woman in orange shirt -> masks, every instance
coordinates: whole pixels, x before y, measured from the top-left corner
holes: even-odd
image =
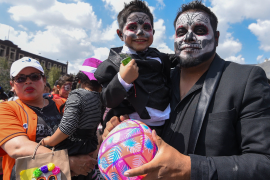
[[[63,102],[61,99],[56,100],[46,99],[43,98],[43,92],[46,81],[43,70],[38,61],[30,58],[25,57],[14,62],[11,67],[10,72],[11,83],[14,88],[19,99],[15,101],[5,102],[0,104],[0,156],[3,156],[3,166],[4,180],[13,179],[15,159],[20,157],[32,155],[37,143],[42,139],[53,134],[54,129],[56,129],[61,120],[61,116],[59,113],[59,108]],[[69,161],[72,175],[80,175],[78,174],[86,175],[92,170],[97,162],[88,155],[80,155],[76,156],[70,156]],[[52,152],[51,150],[43,146],[38,148],[37,154]]]

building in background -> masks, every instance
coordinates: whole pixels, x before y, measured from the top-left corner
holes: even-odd
[[[265,61],[257,65],[258,66],[262,67],[265,72],[268,79],[268,83],[270,84],[270,59],[265,59]]]
[[[66,64],[53,60],[25,51],[20,48],[12,42],[8,40],[0,40],[0,57],[4,57],[7,58],[9,65],[10,65],[16,60],[20,59],[24,57],[29,57],[37,60],[45,67],[49,70],[53,67],[55,66],[56,67],[61,71],[61,74],[67,74],[68,66],[68,61]]]

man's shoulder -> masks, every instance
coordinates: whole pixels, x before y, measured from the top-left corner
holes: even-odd
[[[237,75],[242,75],[247,73],[251,73],[249,72],[254,69],[257,70],[261,70],[263,69],[259,67],[254,65],[248,64],[241,64],[236,62],[230,61],[225,60],[219,57],[221,60],[225,61],[225,63],[223,71],[225,74],[226,72],[231,73],[233,72],[239,74]]]

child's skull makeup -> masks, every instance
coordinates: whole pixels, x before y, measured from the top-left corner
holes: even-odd
[[[65,91],[70,91],[72,86],[72,84],[65,84],[64,83],[63,88]]]
[[[127,18],[127,21],[123,28],[123,36],[122,34],[121,40],[125,42],[126,46],[136,51],[143,51],[145,50],[152,44],[153,40],[153,30],[149,16],[144,13],[140,12],[133,12],[135,13],[131,13]]]
[[[200,11],[188,11],[183,13],[179,16],[175,25],[176,29],[174,46],[176,55],[180,56],[181,65],[184,67],[190,67],[195,66],[209,59],[215,52],[215,39],[213,29],[210,22],[210,19],[207,13]]]

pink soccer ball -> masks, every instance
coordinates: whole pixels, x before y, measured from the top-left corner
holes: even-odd
[[[152,138],[152,132],[150,128],[145,124],[139,121],[135,120],[126,120],[114,128],[108,135],[101,145],[99,150],[98,157],[98,164],[100,171],[105,179],[110,180],[140,180],[145,176],[140,176],[129,178],[124,176],[124,172],[128,170],[133,168],[138,167],[152,160],[157,152],[157,147]]]

